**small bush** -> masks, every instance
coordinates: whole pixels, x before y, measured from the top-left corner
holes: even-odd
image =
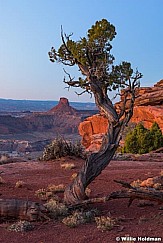
[[[45,148],[42,157],[39,159],[42,160],[46,160],[44,161],[52,160],[67,156],[72,156],[79,157],[84,159],[86,158],[86,154],[84,149],[80,142],[77,142],[73,144],[71,141],[66,141],[65,139],[61,138],[56,138],[54,141]]]
[[[33,230],[34,227],[30,222],[26,221],[21,221],[21,220],[9,226],[8,229],[10,231],[21,232],[25,232]]]
[[[73,212],[73,214],[63,219],[62,222],[69,227],[73,228],[78,226],[78,225],[92,222],[97,214],[98,214],[98,211],[95,209],[91,209],[93,210],[85,211],[79,211],[77,210]]]
[[[35,194],[38,198],[42,200],[46,200],[51,196],[54,194],[52,193],[51,191],[49,195],[49,192],[46,191],[48,190],[41,188],[43,189],[38,189],[35,193]]]
[[[66,187],[62,184],[56,185],[51,184],[45,189],[46,188],[38,189],[35,193],[35,195],[40,198],[40,199],[46,201],[44,200],[52,199],[57,200],[55,199],[59,200],[58,199],[57,195],[54,195],[57,193],[64,192],[65,188]]]
[[[66,216],[68,213],[68,209],[65,204],[62,203],[57,200],[51,199],[50,198],[49,202],[48,202],[45,204],[44,205],[50,213],[50,217],[55,218],[57,218],[61,216]]]
[[[53,193],[64,192],[65,188],[66,187],[62,184],[57,185],[52,184],[48,185],[48,186],[47,190],[53,192]]]
[[[97,223],[97,228],[103,231],[114,229],[112,228],[116,226],[116,220],[108,216],[107,217],[103,216],[99,216],[101,217],[95,217],[96,225]]]

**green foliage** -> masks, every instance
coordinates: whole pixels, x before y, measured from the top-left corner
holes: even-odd
[[[163,136],[161,130],[156,122],[154,123],[153,124],[150,131],[153,142],[153,150],[157,149],[158,148],[163,147]]]
[[[153,124],[150,130],[146,129],[140,122],[134,129],[134,130],[130,132],[126,135],[124,148],[123,149],[124,152],[129,153],[138,154],[142,154],[147,153],[153,150],[155,150],[163,146],[163,136],[161,131],[157,123],[153,123]]]
[[[105,19],[101,19],[103,20],[98,21],[89,29],[88,29],[86,37],[80,38],[77,42],[71,39],[72,35],[63,34],[63,30],[61,30],[62,44],[57,51],[53,46],[48,54],[49,54],[50,61],[62,63],[62,64],[71,66],[78,65],[79,69],[84,77],[84,79],[79,77],[78,81],[74,81],[70,78],[70,82],[66,82],[70,86],[76,87],[80,87],[86,91],[93,92],[90,84],[90,79],[97,79],[101,87],[111,91],[114,90],[125,87],[125,84],[131,81],[133,73],[131,66],[131,64],[127,62],[123,62],[119,65],[113,65],[115,58],[111,53],[112,47],[111,43],[116,35],[115,27],[109,22]],[[140,79],[142,76],[140,73]]]
[[[67,156],[73,156],[77,157],[86,158],[86,154],[83,147],[80,142],[77,142],[73,144],[71,141],[67,141],[61,137],[62,138],[57,138],[51,142],[52,143],[45,147],[42,157],[41,156],[40,160],[44,160],[46,161],[56,159]]]
[[[78,63],[76,62],[79,62],[83,65],[91,66],[93,63],[94,59],[98,60],[98,59],[102,61],[103,60],[107,58],[109,58],[109,53],[112,47],[109,42],[112,41],[116,34],[115,29],[116,28],[105,19],[100,20],[102,21],[98,21],[88,30],[87,35],[87,36],[82,38],[81,37],[79,41],[74,41],[70,39],[71,35],[67,36],[65,34],[65,40],[64,40],[62,35],[62,39],[63,43],[59,48],[57,52],[53,47],[50,53],[49,54],[50,60],[54,62],[54,61],[63,62],[63,63],[67,62],[67,64],[74,65]]]

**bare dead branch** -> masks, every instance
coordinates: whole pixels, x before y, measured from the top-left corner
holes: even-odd
[[[88,90],[87,89],[81,92],[82,93],[74,92],[79,96],[83,94],[86,93],[90,94],[90,98],[92,98],[92,93]]]

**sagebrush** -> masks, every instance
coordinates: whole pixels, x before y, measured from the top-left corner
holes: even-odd
[[[73,143],[70,141],[68,141],[61,137],[62,138],[57,138],[54,140],[44,149],[42,157],[41,156],[40,160],[46,160],[44,161],[52,160],[67,156],[72,156],[79,157],[85,159],[86,157],[86,153],[84,147],[80,144],[82,143],[78,142]]]

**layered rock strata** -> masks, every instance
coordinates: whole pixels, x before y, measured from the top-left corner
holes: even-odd
[[[131,122],[136,123],[142,122],[146,128],[150,128],[154,122],[157,122],[163,133],[163,80],[160,80],[159,82],[154,85],[154,87],[144,87],[139,89],[138,92],[138,97],[136,98],[133,116],[131,120]],[[88,118],[79,125],[79,132],[82,137],[82,144],[90,151],[98,151],[101,145],[103,136],[106,132],[107,131],[108,123],[107,119],[100,115],[95,115],[93,116]],[[122,101],[114,105],[118,108],[123,100],[123,95],[122,97]]]

